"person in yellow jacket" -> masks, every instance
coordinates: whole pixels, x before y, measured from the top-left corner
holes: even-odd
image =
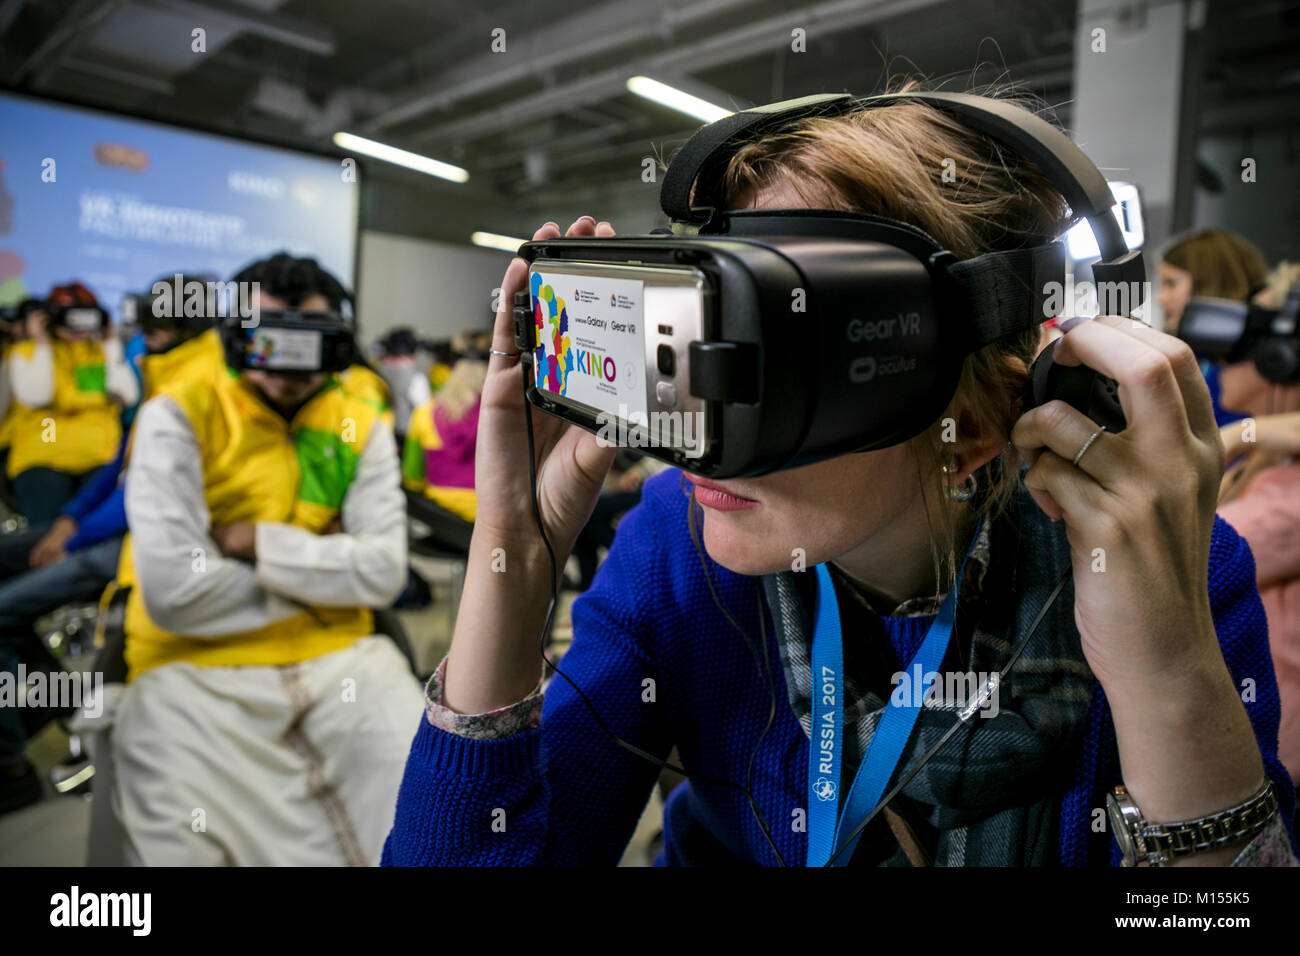
[[[391,640],[375,635],[372,608],[388,607],[406,583],[406,526],[397,455],[391,430],[376,408],[339,386],[346,330],[322,284],[308,271],[279,267],[260,269],[259,322],[245,329],[237,318],[223,321],[223,345],[234,374],[165,388],[139,410],[126,488],[134,579],[125,614],[128,682],[117,702],[110,743],[116,772],[112,800],[125,837],[127,861],[138,864],[360,865],[377,863],[391,819],[409,741],[423,707],[419,684]]]
[[[7,472],[18,509],[32,525],[47,525],[98,469],[115,458],[121,436],[120,407],[133,405],[139,397],[138,383],[125,360],[122,343],[116,336],[106,313],[83,284],[75,283],[54,288],[43,307],[27,316],[28,339],[11,347],[6,360],[14,408],[8,430],[10,445]]]
[[[487,351],[491,344],[489,335],[464,334],[458,337],[454,346],[457,356],[451,376],[433,399],[419,406],[412,412],[407,428],[403,452],[403,481],[406,488],[424,495],[443,508],[470,522],[475,521],[476,501],[474,482],[476,440],[481,394],[487,371]]]

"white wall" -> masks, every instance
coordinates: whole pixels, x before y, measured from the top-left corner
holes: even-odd
[[[1174,213],[1176,178],[1179,159],[1179,111],[1182,98],[1186,15],[1183,1],[1141,7],[1116,3],[1111,0],[1080,0],[1078,5],[1073,94],[1076,102],[1071,116],[1072,137],[1108,179],[1132,182],[1140,187],[1147,246],[1155,247],[1169,236]],[[1104,30],[1105,51],[1094,52],[1093,30]]]
[[[442,340],[466,329],[488,329],[491,325],[490,307],[493,290],[498,286],[511,257],[503,252],[368,231],[361,232],[358,315],[363,341],[372,343],[391,327],[402,325],[413,327],[419,336]]]
[[[1196,193],[1193,228],[1222,228],[1239,232],[1258,246],[1271,267],[1281,260],[1300,261],[1300,231],[1295,228],[1300,219],[1300,191],[1293,186],[1300,172],[1300,158],[1289,133],[1280,130],[1257,132],[1249,142],[1239,135],[1207,137],[1200,142],[1200,155],[1224,183],[1224,192],[1215,195],[1201,189]],[[1241,161],[1251,157],[1256,160],[1255,182],[1243,182]]]

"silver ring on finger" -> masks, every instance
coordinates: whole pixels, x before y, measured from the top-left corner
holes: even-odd
[[[510,358],[517,358],[521,356],[523,352],[510,352],[494,349],[489,350],[490,354]]]
[[[1082,457],[1100,435],[1108,429],[1105,425],[1101,425],[1087,440],[1079,451],[1074,457],[1072,464],[1077,467]]]

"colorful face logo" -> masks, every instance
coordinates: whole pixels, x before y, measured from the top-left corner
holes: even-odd
[[[270,337],[263,333],[255,333],[249,349],[249,365],[256,367],[262,367],[266,366],[273,354],[275,349],[274,343]]]
[[[530,279],[533,313],[538,345],[535,351],[536,387],[560,395],[566,395],[569,372],[572,368],[574,356],[570,347],[569,333],[569,319],[565,302],[537,273],[532,273]]]
[[[554,288],[545,282],[539,274],[533,273],[530,280],[534,322],[539,344],[535,350],[536,387],[560,395],[567,395],[571,374],[588,375],[607,382],[616,382],[617,366],[613,356],[602,356],[572,345],[569,334],[569,317],[565,301],[556,295]],[[611,304],[615,300],[611,293]]]

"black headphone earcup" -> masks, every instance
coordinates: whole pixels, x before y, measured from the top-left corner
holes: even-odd
[[[1023,399],[1023,410],[1027,411],[1048,401],[1048,381],[1054,361],[1054,353],[1060,340],[1059,338],[1042,349],[1030,368],[1030,373],[1025,383]]]
[[[1288,384],[1300,380],[1300,343],[1281,339],[1271,339],[1259,345],[1252,356],[1257,370],[1262,377],[1275,384]]]
[[[1127,427],[1126,418],[1119,400],[1117,382],[1085,365],[1069,366],[1057,364],[1054,359],[1056,348],[1062,340],[1057,339],[1042,350],[1031,367],[1029,377],[1025,384],[1022,413],[1054,399],[1062,400],[1098,424],[1105,425],[1111,433],[1119,433]]]

